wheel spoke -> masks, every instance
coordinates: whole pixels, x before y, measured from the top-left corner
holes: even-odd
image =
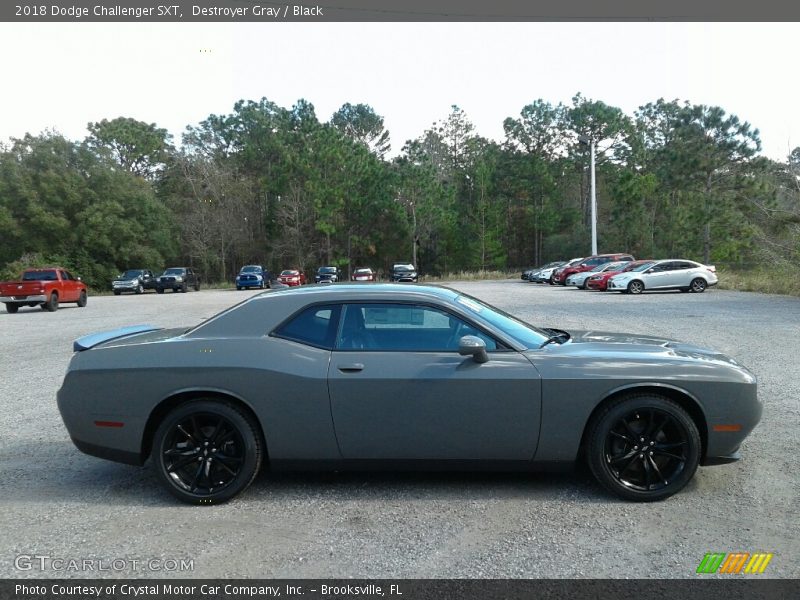
[[[621,439],[622,439],[628,443],[628,444],[633,445],[635,441],[631,438],[625,435],[619,433],[615,431],[610,431],[609,434]]]
[[[216,444],[217,438],[217,437],[220,433],[222,429],[224,423],[224,419],[220,418],[216,425],[214,430],[210,437],[209,435],[209,440],[213,440]]]
[[[201,462],[196,472],[190,487],[190,491],[193,492],[198,488],[199,481],[204,469],[204,463]]]
[[[193,455],[177,461],[167,467],[167,472],[172,472],[196,461],[196,457],[197,456]]]
[[[666,416],[661,423],[651,431],[649,433],[649,438],[654,438],[662,431],[664,427],[670,420],[670,416]]]
[[[661,456],[665,456],[677,460],[682,461],[686,460],[684,456],[675,455],[675,454],[658,449],[659,448],[653,448],[653,453]]]
[[[217,464],[217,465],[227,471],[232,476],[236,476],[238,473],[238,471],[235,471],[228,466],[224,461],[218,459]]]
[[[192,428],[197,437],[198,440],[202,439],[206,439],[205,438],[202,433],[202,431],[199,427],[197,423],[196,416],[192,415],[190,419],[192,426]]]
[[[627,454],[623,455],[619,455],[612,458],[609,461],[610,464],[616,464],[624,460],[629,459],[636,456],[637,451],[630,450]]]
[[[668,483],[667,479],[663,475],[655,462],[652,457],[648,456],[647,459],[650,465],[662,481],[664,485],[667,485]]]
[[[635,439],[637,436],[636,432],[634,432],[625,418],[623,418],[619,420],[623,425],[625,429],[630,436]]]
[[[651,485],[652,479],[652,472],[649,460],[648,461],[649,457],[643,457],[642,461],[645,474],[645,488],[649,490]]]
[[[189,440],[195,443],[196,443],[196,441],[194,437],[185,430],[181,424],[180,423],[177,427],[178,430],[184,434],[187,438]]]

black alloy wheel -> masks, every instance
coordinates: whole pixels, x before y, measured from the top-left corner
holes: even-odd
[[[706,289],[707,285],[704,279],[698,277],[694,279],[691,283],[690,288],[693,293],[702,293]]]
[[[644,289],[644,285],[641,281],[637,280],[633,280],[627,285],[627,290],[629,293],[637,295],[642,293]]]
[[[179,406],[162,422],[155,435],[153,452],[159,476],[170,492],[184,502],[195,504],[214,504],[224,502],[238,494],[250,485],[260,468],[263,453],[261,438],[251,418],[235,406],[226,402],[210,400],[196,400]]]
[[[625,499],[640,501],[653,501],[667,498],[682,489],[693,476],[699,463],[701,444],[697,427],[685,410],[672,400],[660,396],[643,394],[626,397],[613,402],[596,416],[590,427],[588,454],[589,465],[597,480],[608,490]]]

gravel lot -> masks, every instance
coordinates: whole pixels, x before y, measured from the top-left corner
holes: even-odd
[[[246,493],[225,506],[193,507],[178,504],[159,485],[151,469],[121,465],[83,455],[71,444],[56,408],[55,396],[70,358],[72,340],[88,333],[141,322],[162,326],[191,325],[254,293],[205,290],[198,293],[90,298],[87,309],[65,305],[54,314],[27,308],[14,315],[0,312],[0,478],[6,486],[0,500],[0,577],[79,577],[92,573],[15,569],[17,554],[102,559],[193,558],[194,571],[180,573],[184,577],[326,578],[331,577],[424,578],[621,577],[692,577],[705,552],[764,551],[776,554],[763,577],[800,577],[800,464],[798,460],[800,421],[800,299],[715,290],[703,294],[655,293],[636,297],[589,292],[513,281],[450,284],[533,322],[562,328],[615,330],[662,335],[709,346],[733,355],[757,374],[765,409],[762,422],[743,446],[743,460],[733,465],[702,468],[683,492],[659,504],[631,504],[604,493],[584,469],[571,474],[262,474]],[[147,571],[141,564],[102,576],[149,577],[175,574]]]

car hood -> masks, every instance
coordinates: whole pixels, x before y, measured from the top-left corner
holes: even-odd
[[[635,357],[646,358],[658,356],[664,359],[687,360],[698,360],[727,365],[746,370],[743,366],[731,357],[717,351],[663,337],[636,334],[608,332],[591,330],[592,331],[570,331],[570,341],[557,347],[556,352],[576,356],[626,355],[631,358]]]

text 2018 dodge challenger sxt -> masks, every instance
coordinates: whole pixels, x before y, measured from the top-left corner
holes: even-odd
[[[684,487],[699,466],[738,460],[740,445],[762,416],[754,375],[730,357],[710,350],[649,336],[536,328],[470,296],[442,287],[377,284],[283,290],[255,296],[189,330],[161,330],[140,326],[80,338],[58,396],[58,405],[74,444],[87,454],[138,465],[150,458],[167,488],[181,500],[198,504],[224,502],[248,487],[263,464],[275,470],[304,468],[503,469],[533,470],[566,467],[585,459],[601,485],[625,499],[651,501],[668,497]]]

